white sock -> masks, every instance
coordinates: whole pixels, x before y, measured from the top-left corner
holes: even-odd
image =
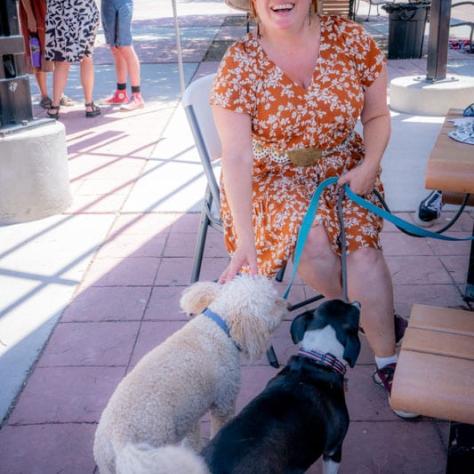
[[[379,357],[375,356],[375,361],[378,369],[380,369],[390,364],[395,363],[397,362],[398,358],[397,354],[394,354],[394,355],[386,357]]]

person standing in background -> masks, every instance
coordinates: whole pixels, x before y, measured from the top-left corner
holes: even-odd
[[[54,66],[52,62],[45,60],[44,54],[45,48],[45,28],[46,6],[46,0],[39,0],[32,2],[29,0],[21,0],[19,12],[21,29],[24,39],[26,72],[35,75],[38,86],[40,90],[41,98],[39,105],[43,108],[48,109],[51,105],[51,100],[48,95],[46,73],[53,71]],[[36,64],[32,63],[31,47],[30,46],[32,41],[37,43],[38,51],[37,50],[38,58]]]
[[[52,103],[47,90],[47,77],[46,73],[54,70],[54,63],[45,59],[45,24],[47,5],[47,0],[21,0],[19,8],[19,14],[22,34],[24,39],[26,73],[34,74],[40,91],[41,97],[39,104],[43,109],[49,109]],[[60,98],[60,105],[65,106],[71,106],[75,104],[71,99],[64,95]],[[32,48],[37,48],[36,52],[32,53]],[[32,55],[36,55],[36,59],[32,61]]]
[[[117,82],[117,87],[112,96],[102,101],[103,104],[112,105],[121,105],[121,110],[131,111],[144,107],[144,101],[141,94],[140,83],[140,64],[132,43],[131,25],[133,13],[133,0],[101,0],[102,23],[107,44],[109,45],[114,58]],[[131,86],[131,96],[129,97],[126,90],[127,84],[127,76],[130,80]]]
[[[99,22],[99,10],[94,0],[47,0],[45,44],[45,59],[54,61],[53,96],[52,104],[47,113],[50,118],[59,119],[60,100],[67,82],[71,63],[79,62],[81,82],[85,101],[85,115],[88,119],[102,114],[100,108],[95,105],[93,100],[94,74],[94,68],[92,58],[93,49]]]

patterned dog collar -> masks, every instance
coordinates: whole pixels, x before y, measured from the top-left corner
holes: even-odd
[[[297,354],[314,360],[319,363],[319,364],[329,368],[334,371],[344,376],[346,372],[346,366],[338,359],[330,353],[322,353],[315,351],[307,351],[301,348]]]

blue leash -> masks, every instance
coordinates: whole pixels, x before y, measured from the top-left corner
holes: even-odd
[[[325,189],[338,182],[338,177],[330,177],[322,182],[316,189],[310,201],[307,212],[304,217],[300,228],[294,253],[292,273],[287,287],[283,295],[283,299],[287,299],[294,281],[300,261],[303,249],[317,213],[320,198]],[[398,227],[415,235],[421,237],[428,237],[441,240],[450,241],[467,241],[474,240],[474,236],[459,238],[448,236],[427,230],[404,220],[392,214],[377,206],[358,195],[353,192],[348,185],[344,185],[344,190],[348,198],[380,217],[394,224]]]

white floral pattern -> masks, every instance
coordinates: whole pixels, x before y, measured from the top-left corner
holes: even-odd
[[[318,183],[331,176],[338,176],[359,164],[365,155],[362,137],[353,131],[364,105],[364,91],[377,77],[382,70],[385,59],[375,42],[359,24],[338,17],[321,16],[321,30],[320,53],[310,85],[306,90],[294,82],[276,65],[269,59],[253,34],[249,34],[229,48],[221,63],[214,85],[210,103],[241,113],[250,114],[255,151],[253,170],[253,218],[256,236],[257,262],[261,272],[271,277],[291,257],[301,222],[311,197]],[[353,203],[346,201],[345,210],[346,235],[349,252],[362,247],[380,248],[379,236],[382,226],[382,221]],[[336,199],[335,189],[328,189],[322,196],[318,213],[318,221],[324,224],[334,251],[339,252],[337,241],[339,230],[335,207]],[[304,147],[316,147],[327,151],[317,165],[298,168],[285,160],[272,159],[275,150],[287,151]],[[227,249],[231,254],[235,249],[236,243],[231,214],[223,188],[222,190],[222,214]],[[377,177],[376,190],[383,192],[382,184]]]

